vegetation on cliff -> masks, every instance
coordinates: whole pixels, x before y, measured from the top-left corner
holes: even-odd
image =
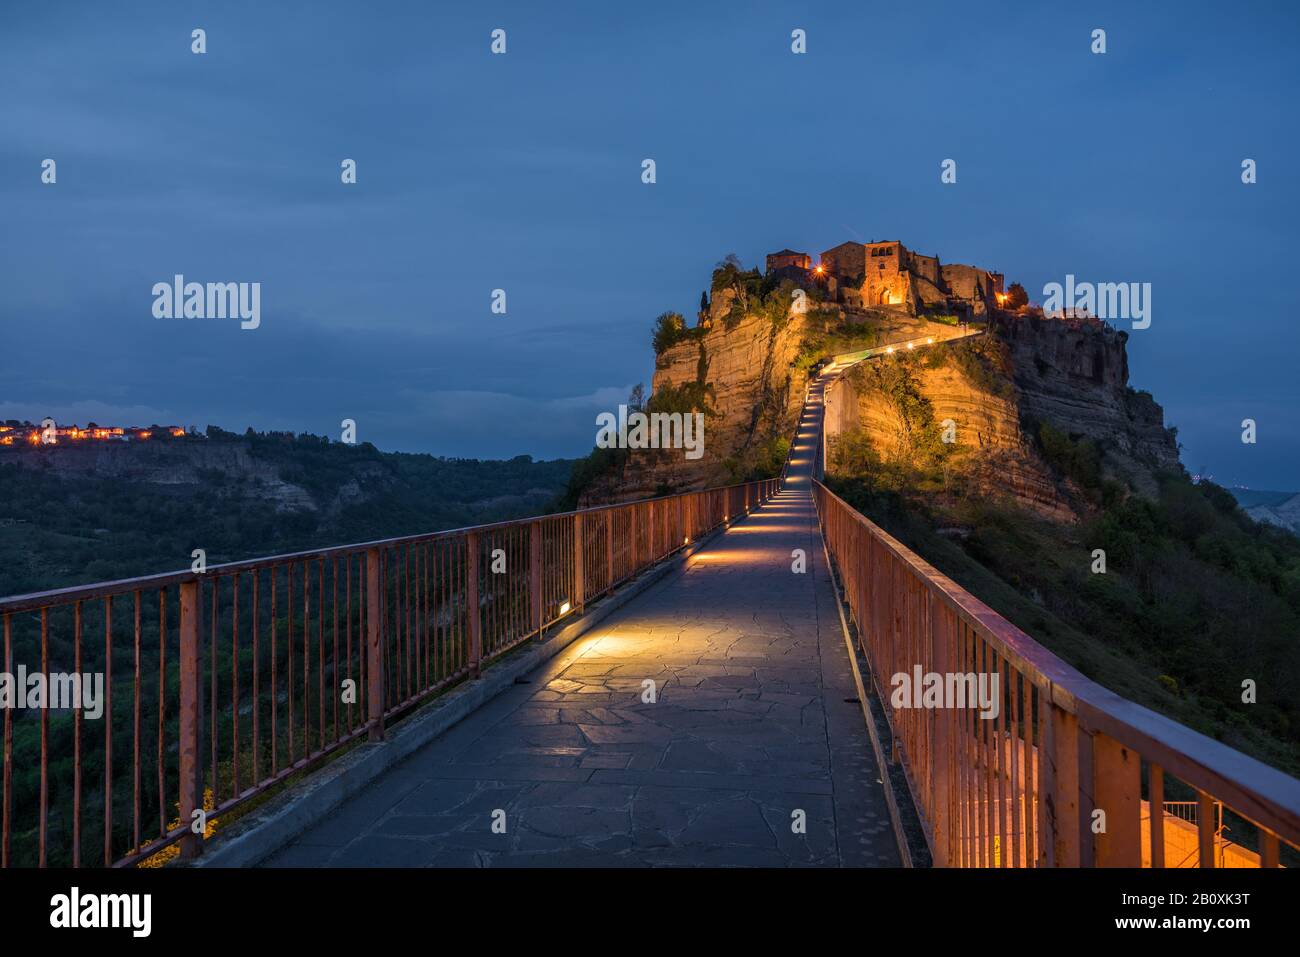
[[[815,308],[822,302],[822,291],[815,285],[799,286],[793,280],[778,273],[766,274],[757,269],[745,270],[734,255],[730,255],[715,267],[712,277],[711,287],[714,297],[720,297],[727,307],[721,318],[725,329],[733,329],[747,316],[757,315],[765,317],[775,326],[783,325],[789,319],[796,295],[802,293],[806,308]]]
[[[653,326],[652,343],[656,355],[660,355],[680,342],[701,336],[703,329],[699,326],[692,328],[688,327],[684,318],[679,312],[664,312],[657,317]]]
[[[635,387],[627,402],[628,412],[683,414],[702,412],[707,418],[715,414],[711,404],[716,390],[707,382],[708,358],[701,342],[697,367],[697,379],[676,386],[667,385],[656,391],[648,400],[644,399],[642,385]],[[575,462],[563,492],[553,504],[553,510],[566,511],[580,507],[583,496],[598,483],[619,475],[632,459],[633,451],[626,448],[602,448],[597,446],[585,457]],[[642,449],[635,453],[648,461],[681,452],[665,449]],[[665,485],[654,490],[656,495],[670,494],[675,490]]]
[[[879,326],[857,322],[850,322],[839,308],[818,305],[808,313],[805,323],[806,331],[800,343],[799,352],[793,364],[793,371],[798,374],[805,374],[820,360],[836,355],[875,347],[885,343],[885,333]]]

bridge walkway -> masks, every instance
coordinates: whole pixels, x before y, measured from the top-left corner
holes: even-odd
[[[685,567],[636,597],[544,666],[402,763],[264,863],[269,866],[897,866],[900,862],[876,762],[862,715],[812,503],[810,479],[820,429],[821,383],[814,384],[796,436],[785,490],[691,557]],[[794,572],[795,549],[804,551],[806,572]],[[655,683],[655,701],[644,701],[647,680]]]

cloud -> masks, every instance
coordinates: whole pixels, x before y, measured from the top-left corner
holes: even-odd
[[[483,390],[402,390],[400,421],[406,424],[401,430],[391,430],[382,422],[373,425],[376,437],[370,439],[382,448],[437,449],[440,454],[497,457],[519,454],[572,457],[585,454],[594,445],[597,413],[614,410],[625,401],[632,386],[602,386],[588,393],[546,398]]]
[[[84,425],[92,421],[100,425],[131,426],[184,424],[175,421],[175,413],[171,410],[145,405],[116,405],[94,400],[51,403],[43,412],[34,413],[32,404],[5,400],[0,402],[0,419],[15,419],[35,422],[47,416],[52,418],[60,425]]]

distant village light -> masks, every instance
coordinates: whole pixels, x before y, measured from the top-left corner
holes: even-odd
[[[130,442],[150,439],[158,430],[133,427],[106,427],[98,426],[82,428],[76,425],[56,426],[48,419],[49,424],[35,425],[27,423],[18,426],[6,425],[0,426],[0,446],[12,446],[20,442],[34,446],[47,445],[56,445],[66,442],[74,442],[78,445],[88,441]],[[207,438],[196,432],[191,432],[180,426],[170,425],[160,427],[171,438],[188,440]]]

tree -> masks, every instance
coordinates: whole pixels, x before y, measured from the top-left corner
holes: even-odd
[[[1017,309],[1028,305],[1029,300],[1025,289],[1020,283],[1016,282],[1008,286],[1007,297],[1008,295],[1007,304],[1011,309]]]
[[[656,354],[660,354],[686,336],[687,332],[684,318],[680,314],[673,312],[665,312],[656,318],[653,335],[653,343]]]

